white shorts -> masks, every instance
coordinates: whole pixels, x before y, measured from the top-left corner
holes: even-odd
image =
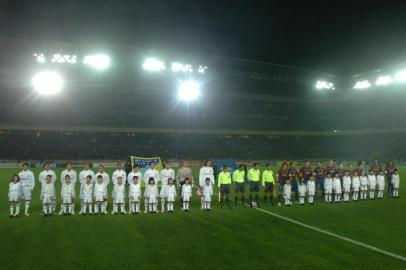
[[[379,191],[384,191],[385,186],[384,182],[383,184],[378,184],[377,188],[378,188]]]
[[[399,181],[394,181],[393,184],[393,188],[395,189],[399,189]]]
[[[358,186],[354,186],[353,189],[354,192],[358,192],[360,189],[360,187]]]
[[[188,202],[190,201],[191,195],[190,194],[186,194],[182,197],[183,201]]]
[[[95,201],[98,202],[103,202],[104,200],[104,193],[99,193],[101,194],[96,194],[95,197]]]
[[[291,194],[290,193],[288,194],[284,194],[284,198],[287,199],[291,200],[289,199],[291,199]]]
[[[131,202],[139,202],[140,200],[141,194],[137,193],[133,193],[129,196],[131,196],[130,199]]]
[[[166,198],[167,186],[168,185],[162,185],[160,192],[160,197],[162,198]]]
[[[70,194],[66,194],[62,196],[62,200],[64,204],[68,204],[72,203],[73,199],[72,201],[72,195]]]
[[[31,187],[22,187],[22,199],[25,200],[31,200],[32,196],[32,192]]]
[[[9,201],[11,202],[15,202],[19,201],[20,197],[19,199],[18,192],[12,192],[9,196]]]
[[[325,188],[324,192],[328,194],[331,194],[332,192],[332,187],[328,187],[326,188]]]
[[[175,200],[175,195],[173,194],[168,194],[167,201],[170,202],[174,202]]]
[[[344,192],[349,193],[351,190],[351,186],[349,185],[345,185],[343,186]]]
[[[361,186],[360,190],[363,191],[367,191],[368,189],[368,187],[366,186]]]
[[[122,204],[126,203],[124,201],[124,197],[122,195],[118,195],[115,199],[114,197],[114,203],[117,204]]]
[[[300,197],[304,197],[305,196],[305,192],[300,192],[299,195]]]
[[[151,203],[157,203],[157,197],[152,195],[148,197],[148,202]]]
[[[42,202],[43,204],[50,203],[53,201],[53,199],[52,201],[53,196],[48,194],[44,194],[43,197]]]
[[[91,203],[93,202],[92,195],[93,194],[83,194],[83,202],[86,203]]]
[[[209,194],[205,195],[204,196],[204,202],[211,202],[211,195]]]
[[[314,196],[315,194],[315,190],[308,190],[308,196]]]

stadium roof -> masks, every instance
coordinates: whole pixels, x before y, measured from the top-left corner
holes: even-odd
[[[406,37],[403,32],[406,27],[405,1],[374,2],[354,1],[184,1],[74,1],[39,1],[3,1],[0,5],[0,38],[51,40],[59,42],[75,42],[95,44],[101,44],[105,46],[146,47],[173,51],[188,52],[256,60],[273,63],[301,67],[341,75],[350,75],[384,66],[406,62]]]

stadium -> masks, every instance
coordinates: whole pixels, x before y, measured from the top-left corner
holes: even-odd
[[[4,269],[126,269],[183,269],[197,267],[204,269],[406,269],[405,216],[404,187],[398,182],[406,172],[406,68],[404,27],[406,22],[402,12],[406,7],[402,2],[381,5],[334,1],[327,3],[320,1],[266,1],[255,4],[247,1],[121,1],[71,1],[61,4],[44,1],[5,1],[1,6],[0,120],[0,256]],[[103,185],[101,198],[96,196],[96,186]],[[169,195],[170,178],[176,194]]]

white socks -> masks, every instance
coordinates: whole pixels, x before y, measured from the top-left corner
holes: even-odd
[[[305,197],[299,197],[299,202],[300,204],[304,204],[305,199],[303,198]]]
[[[161,212],[165,212],[165,198],[161,198]]]
[[[29,209],[30,205],[30,201],[25,201],[25,214],[28,214]]]
[[[353,200],[358,200],[358,192],[354,192],[353,195]]]
[[[375,191],[370,191],[369,194],[370,199],[374,199],[375,195]]]
[[[312,196],[308,196],[308,201],[309,203],[313,203],[314,199],[314,197]]]
[[[189,202],[184,201],[183,204],[183,210],[189,210]]]

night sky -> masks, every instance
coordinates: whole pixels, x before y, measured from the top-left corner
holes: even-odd
[[[213,0],[199,1],[195,0],[183,1],[136,1],[96,1],[84,0],[80,1],[2,0],[0,4],[0,36],[4,39],[41,39],[59,41],[93,43],[108,46],[120,46],[153,48],[173,51],[234,57],[308,68],[336,74],[351,74],[373,69],[388,65],[406,62],[406,1],[346,1],[227,1]]]

